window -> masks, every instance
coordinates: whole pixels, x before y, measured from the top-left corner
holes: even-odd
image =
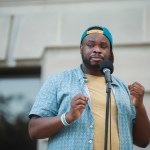
[[[31,150],[29,149],[35,150],[36,148],[36,141],[31,141],[28,134],[28,122],[29,120],[28,115],[33,103],[35,99],[35,97],[39,90],[40,86],[40,67],[26,67],[22,68],[9,68],[11,69],[4,68],[0,69],[0,134],[0,141],[4,141],[0,143],[0,149],[5,149],[5,150],[9,149],[22,150]]]

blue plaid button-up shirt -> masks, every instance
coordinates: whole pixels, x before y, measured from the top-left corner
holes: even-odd
[[[77,67],[77,68],[63,72],[51,77],[46,81],[42,87],[30,112],[29,117],[32,115],[37,115],[43,117],[53,117],[66,112],[70,111],[70,103],[72,99],[76,94],[81,93],[86,96],[90,97],[88,90],[85,83],[86,77],[81,68],[82,67]],[[93,150],[94,128],[94,121],[90,106],[90,99],[87,105],[80,118],[74,122],[69,126],[65,127],[55,135],[49,138],[48,144],[47,146],[47,150]],[[117,78],[112,75],[112,90],[114,94],[116,101],[118,112],[118,130],[119,134],[120,150],[133,150],[132,133],[133,121],[136,116],[135,109],[130,99],[129,91],[128,90],[127,85]]]

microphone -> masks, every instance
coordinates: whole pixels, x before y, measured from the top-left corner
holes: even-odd
[[[112,62],[108,60],[101,62],[100,65],[99,69],[102,74],[104,74],[106,82],[107,83],[112,82],[111,78],[111,74],[113,73],[114,68]]]

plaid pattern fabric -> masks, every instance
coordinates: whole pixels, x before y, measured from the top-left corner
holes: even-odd
[[[70,111],[70,103],[72,99],[76,94],[81,93],[90,97],[88,90],[85,84],[85,74],[82,72],[81,67],[77,67],[77,68],[60,73],[49,78],[47,80],[43,85],[36,98],[36,100],[30,112],[29,117],[34,114],[43,117],[53,117],[66,112]],[[94,127],[94,120],[91,112],[90,103],[90,99],[87,105],[80,118],[73,123],[69,126],[63,128],[60,132],[49,138],[48,144],[47,146],[47,150],[93,150]],[[132,133],[133,121],[136,115],[134,106],[130,100],[129,92],[127,86],[120,80],[112,75],[112,89],[115,97],[118,110],[118,127],[120,146],[120,150],[133,150],[132,137]]]

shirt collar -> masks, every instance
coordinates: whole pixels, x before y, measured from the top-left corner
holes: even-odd
[[[80,80],[83,82],[83,81],[86,82],[87,78],[84,72],[83,73],[82,65],[82,64],[76,68],[78,70],[76,72],[79,79]],[[118,84],[116,79],[112,74],[112,85],[116,85],[117,87]]]

